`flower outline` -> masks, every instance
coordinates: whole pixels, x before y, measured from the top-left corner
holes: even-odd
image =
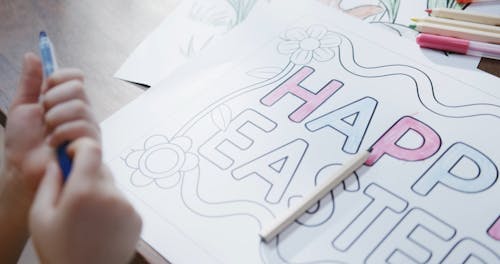
[[[331,60],[335,55],[334,48],[340,45],[341,39],[338,35],[330,31],[323,25],[312,25],[306,30],[299,28],[293,28],[287,31],[282,38],[284,40],[279,43],[277,48],[279,53],[287,55],[290,55],[290,61],[295,64],[300,65],[308,65],[313,59],[319,62],[323,62]]]
[[[132,150],[124,159],[127,166],[134,170],[130,177],[130,182],[135,186],[140,187],[144,187],[154,182],[158,187],[167,189],[176,186],[185,172],[192,170],[198,166],[199,160],[197,155],[189,151],[192,145],[191,139],[184,137],[178,137],[171,140],[162,135],[154,135],[145,140],[143,149]]]

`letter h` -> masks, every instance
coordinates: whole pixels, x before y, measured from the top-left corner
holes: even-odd
[[[297,123],[301,122],[319,107],[323,103],[336,92],[339,88],[343,86],[342,82],[336,80],[332,80],[325,85],[321,90],[316,93],[311,92],[300,85],[300,83],[308,77],[315,71],[312,67],[304,66],[298,71],[283,83],[261,99],[261,103],[267,106],[271,106],[273,105],[288,93],[290,93],[303,100],[305,102],[291,114],[289,116],[290,120]]]

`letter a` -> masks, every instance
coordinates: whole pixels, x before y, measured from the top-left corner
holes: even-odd
[[[374,98],[366,97],[357,101],[319,117],[307,123],[305,127],[311,131],[316,131],[328,127],[337,131],[346,136],[346,139],[344,143],[343,150],[348,153],[353,154],[357,153],[377,105],[377,102]]]
[[[265,200],[271,203],[279,203],[294,175],[308,147],[308,143],[300,138],[295,140],[269,152],[233,170],[232,174],[235,179],[240,180],[255,174],[271,185],[267,194]]]

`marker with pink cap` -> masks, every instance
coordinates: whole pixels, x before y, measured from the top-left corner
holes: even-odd
[[[476,41],[472,41],[456,38],[429,34],[422,33],[417,36],[416,41],[421,47],[434,49],[476,56],[490,58],[500,60],[500,45],[493,44],[480,42]]]

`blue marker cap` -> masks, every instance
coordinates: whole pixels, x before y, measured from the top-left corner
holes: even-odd
[[[52,45],[47,35],[44,31],[41,31],[39,35],[39,46],[42,63],[44,73],[45,77],[49,76],[54,72],[57,67],[57,63],[56,62]]]

